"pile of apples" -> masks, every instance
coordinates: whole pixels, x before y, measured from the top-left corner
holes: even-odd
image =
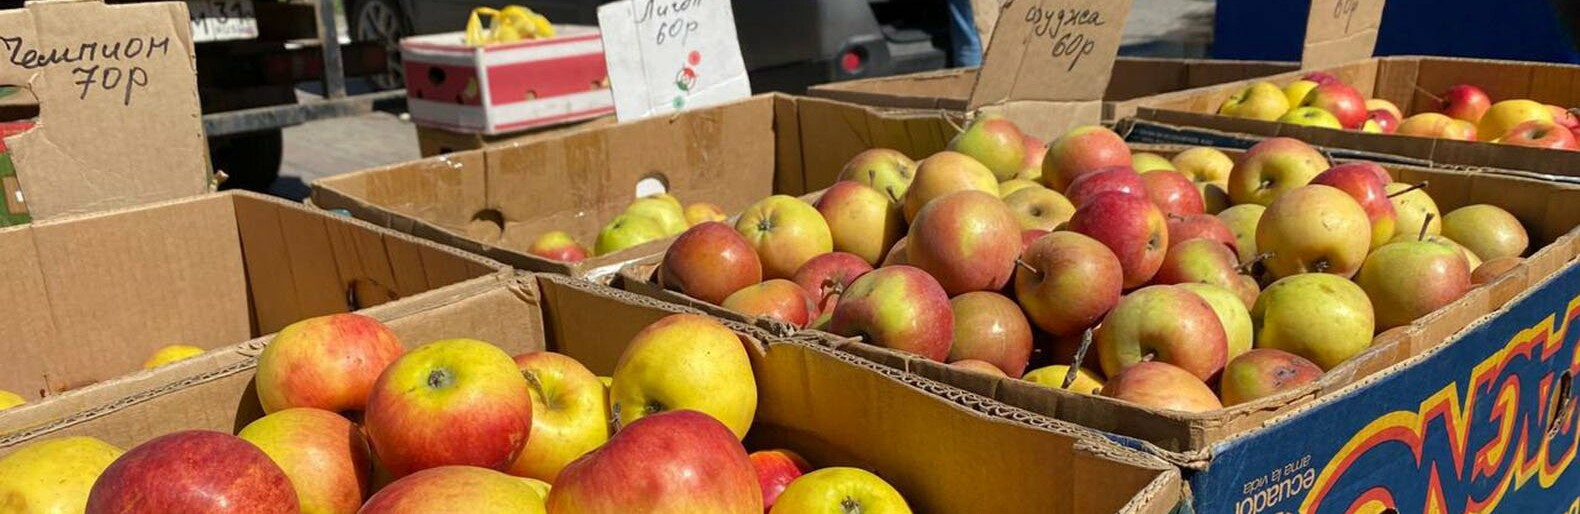
[[[758,393],[747,353],[736,333],[707,317],[679,314],[656,321],[634,337],[609,379],[601,379],[571,357],[544,351],[512,357],[496,346],[473,339],[442,339],[407,352],[389,329],[373,319],[352,313],[303,320],[283,330],[260,355],[254,386],[266,415],[233,434],[209,431],[183,431],[160,436],[127,451],[90,437],[69,437],[32,442],[0,460],[0,498],[26,512],[147,513],[201,512],[208,513],[636,513],[718,512],[740,514],[832,512],[910,512],[900,494],[877,475],[858,468],[834,467],[815,470],[787,449],[748,453],[741,443],[754,418]]]
[[[693,225],[708,221],[720,221],[726,219],[726,215],[718,205],[706,202],[698,202],[683,206],[675,196],[666,193],[636,198],[620,215],[612,219],[600,230],[591,253],[568,233],[556,230],[540,234],[526,250],[529,254],[552,260],[570,263],[582,262],[590,255],[605,255],[649,242],[677,235]]]
[[[1152,153],[1132,153],[1119,136],[1100,126],[1079,127],[1044,146],[1001,117],[981,116],[951,142],[948,149],[915,163],[893,149],[870,149],[849,161],[836,183],[811,204],[788,196],[769,197],[748,208],[735,225],[702,223],[683,233],[665,255],[656,280],[665,287],[738,312],[827,331],[969,369],[1121,399],[1160,409],[1209,411],[1297,388],[1369,347],[1378,332],[1409,324],[1519,263],[1529,238],[1516,218],[1494,205],[1471,205],[1442,216],[1423,185],[1396,184],[1383,167],[1364,161],[1331,166],[1323,154],[1297,139],[1264,140],[1236,160],[1213,148],[1193,148],[1168,159]]]
[[[1406,117],[1395,103],[1379,98],[1367,99],[1355,88],[1327,72],[1312,72],[1280,89],[1271,82],[1259,81],[1238,92],[1221,104],[1217,112],[1222,115],[1311,126],[1470,141],[1483,141],[1541,148],[1580,150],[1580,118],[1566,108],[1525,99],[1510,99],[1493,103],[1485,90],[1470,84],[1456,84],[1438,96],[1439,112],[1423,112]]]

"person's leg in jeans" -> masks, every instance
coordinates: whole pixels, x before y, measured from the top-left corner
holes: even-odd
[[[946,0],[948,5],[949,17],[951,56],[954,65],[958,67],[973,67],[981,65],[982,53],[982,43],[974,23],[971,0]]]

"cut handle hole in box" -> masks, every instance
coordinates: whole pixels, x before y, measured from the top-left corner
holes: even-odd
[[[669,189],[669,181],[663,173],[658,171],[654,171],[647,174],[642,178],[638,180],[635,186],[634,197],[640,198],[667,193]]]

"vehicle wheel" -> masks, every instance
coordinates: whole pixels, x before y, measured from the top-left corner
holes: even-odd
[[[382,41],[386,50],[386,73],[366,77],[381,90],[397,89],[405,86],[403,68],[400,56],[399,41],[412,33],[397,0],[360,0],[351,4],[353,13],[347,19],[353,41]]]
[[[214,137],[209,139],[211,161],[215,170],[224,172],[228,177],[221,185],[220,189],[244,189],[257,192],[267,192],[279,175],[283,153],[283,133],[280,128],[261,132]]]

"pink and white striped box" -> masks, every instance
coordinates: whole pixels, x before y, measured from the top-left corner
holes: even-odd
[[[464,32],[409,37],[401,41],[410,115],[415,123],[452,131],[493,135],[594,118],[615,112],[599,29],[589,26],[556,25],[557,35],[551,38],[477,47],[464,45]]]

